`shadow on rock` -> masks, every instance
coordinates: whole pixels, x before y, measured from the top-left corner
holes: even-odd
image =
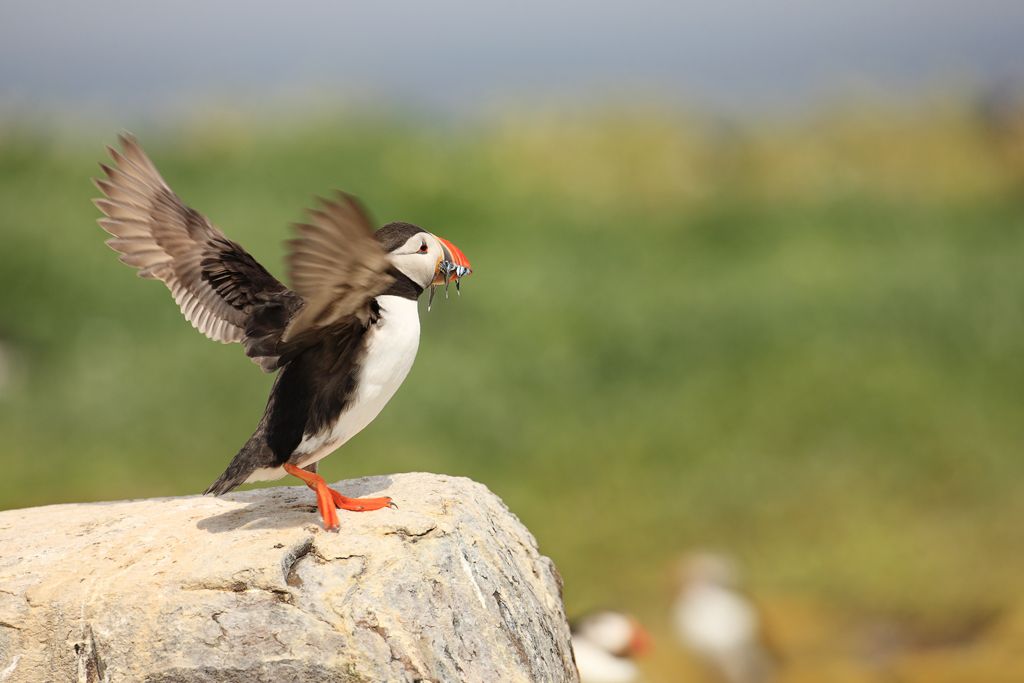
[[[242,528],[255,529],[286,529],[308,525],[321,526],[313,492],[304,487],[277,487],[244,492],[230,493],[220,497],[224,500],[245,503],[245,507],[232,507],[226,511],[200,520],[196,524],[197,528],[212,533],[222,533]],[[392,481],[391,476],[379,475],[344,482],[342,493],[351,497],[368,497],[380,495],[391,487]],[[339,511],[339,515],[363,514]]]

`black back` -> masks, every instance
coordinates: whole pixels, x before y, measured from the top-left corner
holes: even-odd
[[[328,430],[352,398],[360,364],[364,355],[367,328],[354,318],[343,324],[325,330],[321,338],[305,348],[282,368],[273,388],[267,408],[265,439],[273,455],[275,466],[286,463],[300,443],[305,434],[315,434]]]

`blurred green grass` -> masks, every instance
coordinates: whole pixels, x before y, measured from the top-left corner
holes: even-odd
[[[738,554],[759,590],[810,593],[863,609],[947,610],[1020,596],[1024,556],[1019,524],[1024,512],[1024,198],[1018,136],[994,132],[966,105],[835,111],[797,122],[728,128],[670,111],[522,112],[482,122],[445,125],[347,113],[277,127],[230,118],[137,133],[175,190],[283,278],[281,242],[312,196],[341,187],[362,197],[379,221],[411,220],[456,242],[477,269],[460,296],[426,313],[419,359],[405,385],[378,421],[322,465],[330,480],[414,469],[470,476],[497,491],[533,531],[564,574],[570,611],[611,602],[660,619],[673,560],[685,549],[710,546]],[[14,381],[0,397],[0,507],[197,493],[213,480],[255,426],[271,382],[234,347],[213,345],[188,328],[162,286],[136,279],[103,244],[89,182],[115,133],[52,134],[38,125],[12,120],[0,125],[0,332],[17,359]]]

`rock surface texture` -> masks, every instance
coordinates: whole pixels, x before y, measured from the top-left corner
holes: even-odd
[[[111,683],[409,681],[577,681],[557,573],[551,561],[539,554],[534,538],[493,493],[468,479],[416,473],[353,480],[336,485],[348,496],[390,495],[401,508],[362,513],[342,512],[340,534],[321,530],[312,492],[303,487],[282,487],[230,494],[222,498],[190,497],[41,507],[0,513],[0,683],[67,681]]]

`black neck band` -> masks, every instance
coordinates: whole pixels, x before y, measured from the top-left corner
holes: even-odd
[[[414,282],[407,276],[396,268],[392,266],[387,273],[394,278],[394,281],[387,290],[381,293],[381,295],[391,295],[405,298],[415,300],[423,293],[424,289]]]

